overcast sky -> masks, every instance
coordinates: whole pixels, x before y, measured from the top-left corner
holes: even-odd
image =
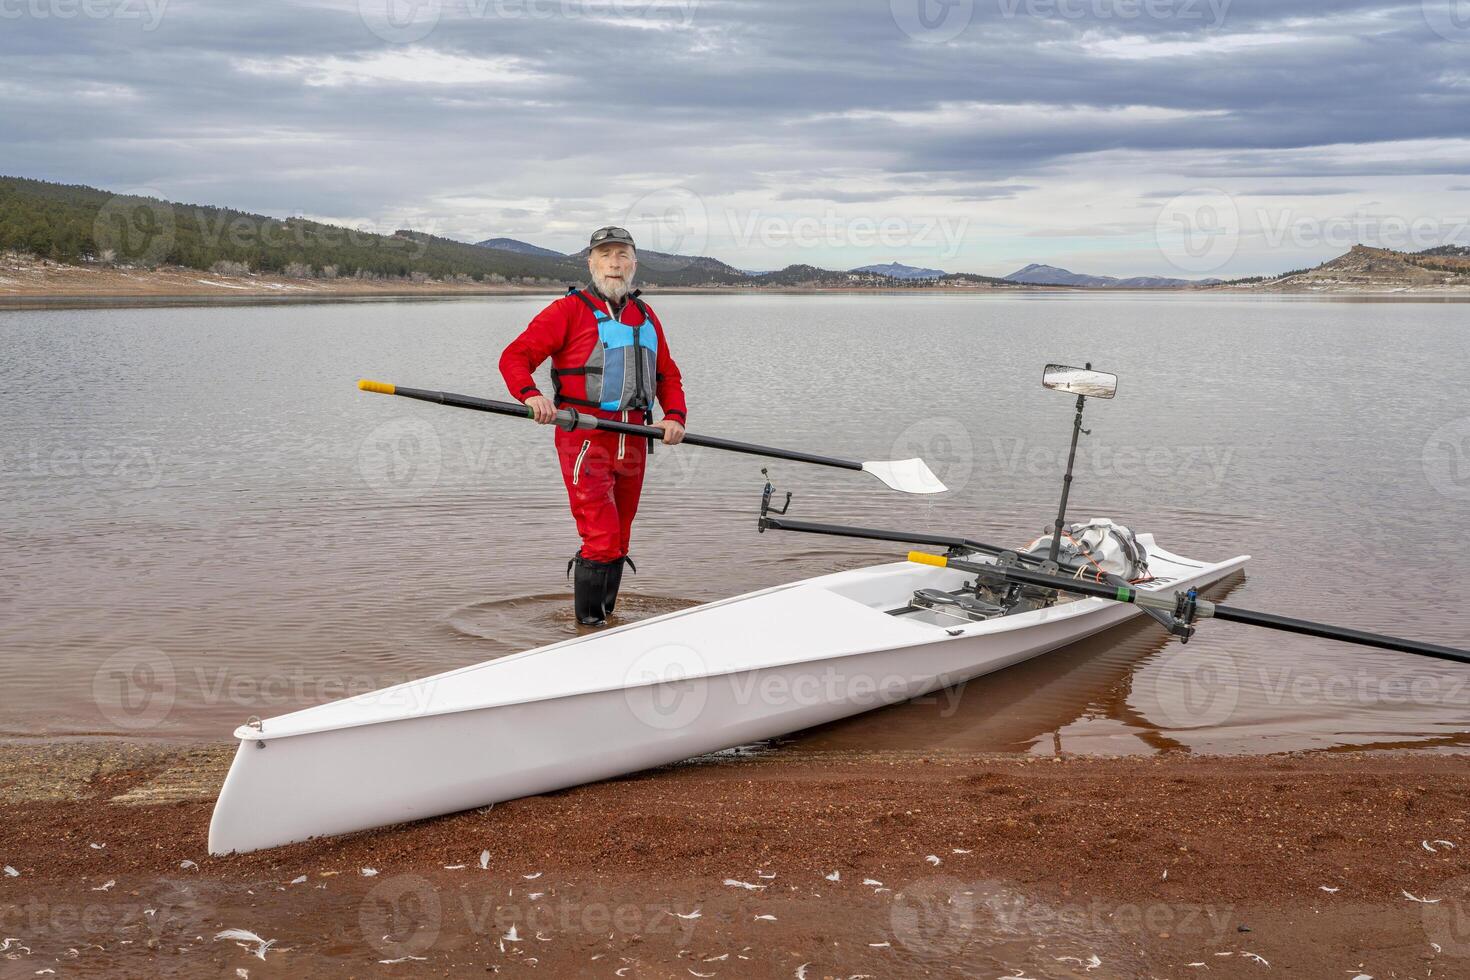
[[[1470,4],[1462,0],[867,0],[846,3],[802,0],[604,0],[0,0],[0,172],[393,231],[405,226],[470,241],[502,235],[573,251],[597,224],[625,223],[644,246],[714,255],[748,270],[802,262],[836,268],[888,261],[999,275],[1036,261],[1099,274],[1241,275],[1281,271],[1334,257],[1355,242],[1414,249],[1470,238]]]

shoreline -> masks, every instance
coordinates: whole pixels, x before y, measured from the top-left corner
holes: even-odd
[[[793,976],[806,962],[809,976],[1086,976],[1257,976],[1268,967],[1304,975],[1449,976],[1470,968],[1470,937],[1454,930],[1470,899],[1470,771],[1459,757],[1409,752],[1271,756],[1033,757],[909,752],[722,756],[439,818],[248,854],[214,858],[204,853],[208,819],[233,743],[189,747],[91,741],[0,745],[0,862],[18,872],[0,877],[3,934],[25,944],[22,969],[124,973],[277,968],[333,976],[379,971],[522,973],[538,966],[558,976]],[[233,927],[278,940],[261,960],[217,933]],[[54,912],[93,909],[94,925]]]
[[[323,305],[357,303],[424,303],[493,298],[539,297],[555,298],[561,295],[561,289],[530,287],[515,290],[391,292],[339,292],[311,295],[249,294],[66,294],[0,295],[0,313],[45,310],[94,310]],[[947,296],[1024,296],[1047,297],[1065,296],[1095,298],[1117,296],[1135,299],[1159,295],[1267,301],[1283,300],[1367,303],[1470,303],[1470,291],[1454,292],[1354,291],[1283,291],[1233,292],[1181,289],[1067,289],[1059,287],[1033,287],[1022,290],[952,288],[906,289],[859,289],[741,287],[655,287],[648,295],[720,295]]]
[[[336,279],[297,279],[263,274],[223,275],[174,266],[150,270],[68,265],[42,260],[20,259],[12,255],[0,260],[0,312],[8,310],[278,305],[356,302],[402,302],[494,297],[557,296],[566,288],[560,283],[496,283]],[[837,295],[1122,296],[1133,298],[1156,295],[1212,297],[1229,296],[1276,299],[1284,297],[1377,302],[1470,302],[1470,287],[1339,284],[1289,287],[1219,286],[1140,288],[1095,288],[1017,283],[1005,286],[979,283],[966,286],[654,286],[657,294],[726,295]]]

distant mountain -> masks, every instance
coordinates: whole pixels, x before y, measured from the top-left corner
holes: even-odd
[[[943,270],[915,267],[895,262],[884,264],[876,264],[855,268],[849,271],[856,273],[872,273],[898,279],[936,279],[947,275]]]
[[[1045,264],[1033,263],[1005,277],[1007,281],[1037,285],[1068,286],[1090,288],[1172,288],[1216,284],[1222,281],[1217,279],[1189,280],[1165,277],[1149,276],[1122,278],[1081,274]]]
[[[495,249],[526,255],[533,255],[552,258],[564,258],[566,254],[510,238],[499,237],[489,239],[475,243],[479,247]]]
[[[1459,245],[1449,244],[1426,249],[1416,254],[1422,256],[1460,258],[1470,258],[1470,245]]]
[[[1259,288],[1275,290],[1387,290],[1400,291],[1419,288],[1449,287],[1462,289],[1470,286],[1470,250],[1463,246],[1441,246],[1414,254],[1358,245],[1345,254],[1311,269],[1298,270],[1251,283]]]

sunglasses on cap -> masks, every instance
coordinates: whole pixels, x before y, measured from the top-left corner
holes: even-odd
[[[626,229],[615,226],[606,226],[593,232],[588,246],[595,247],[601,244],[616,243],[626,244],[636,248],[632,236]]]

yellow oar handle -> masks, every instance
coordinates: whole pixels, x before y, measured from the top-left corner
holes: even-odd
[[[364,379],[358,380],[358,386],[360,390],[371,392],[391,395],[396,393],[396,388],[394,384]]]
[[[919,564],[937,567],[948,567],[948,560],[946,557],[917,551],[912,551],[908,553],[908,561]]]

